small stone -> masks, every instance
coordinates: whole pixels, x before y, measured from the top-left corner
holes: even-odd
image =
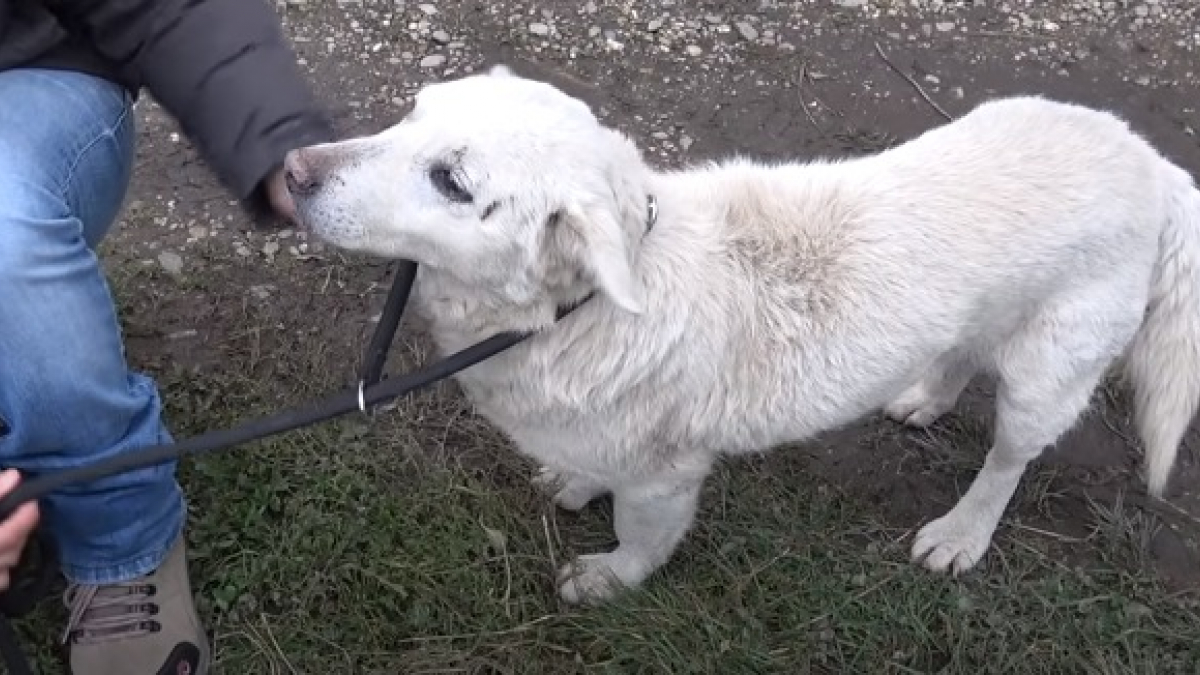
[[[184,262],[181,256],[173,252],[167,251],[163,251],[157,258],[159,263],[164,270],[169,274],[176,276],[183,272]]]
[[[430,54],[421,59],[419,65],[423,68],[436,68],[445,64],[447,59],[445,55],[437,54]]]
[[[703,51],[699,46],[695,45],[690,45],[686,47],[686,53],[690,56],[694,57],[698,57],[702,55]]]
[[[436,15],[438,11],[435,5],[427,3],[418,5],[421,12],[428,16]]]
[[[550,29],[548,25],[538,22],[536,22],[529,25],[529,31],[534,35],[543,37],[549,35]]]
[[[737,22],[735,25],[736,29],[743,39],[753,42],[757,40],[759,36],[757,31],[749,22]]]
[[[437,44],[445,45],[451,41],[450,35],[445,30],[437,30],[432,33],[431,38]]]
[[[262,248],[262,252],[270,261],[278,253],[281,247],[277,241],[267,241]]]
[[[659,31],[662,27],[664,23],[662,19],[655,19],[651,20],[647,26],[647,30],[652,33]]]
[[[924,78],[929,84],[937,85],[941,82],[940,78],[935,75],[931,74],[927,74]]]
[[[935,28],[940,32],[947,32],[952,31],[955,27],[955,22],[939,22],[935,24]]]
[[[867,4],[867,0],[837,0],[837,4],[843,7],[850,8],[862,7]]]
[[[694,141],[690,136],[684,135],[680,138],[679,145],[682,150],[686,151],[693,145]]]

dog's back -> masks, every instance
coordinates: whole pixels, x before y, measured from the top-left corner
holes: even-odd
[[[735,437],[721,441],[747,449],[807,434],[811,428],[859,417],[905,386],[941,352],[964,348],[996,368],[994,353],[1043,304],[1077,289],[1107,284],[1117,303],[1143,305],[1157,254],[1170,166],[1118,119],[1101,112],[1030,97],[991,102],[958,121],[877,156],[841,162],[771,165],[739,160],[661,178],[664,224],[644,253],[643,271],[663,299],[661,311],[673,314],[692,304],[691,315],[707,317],[702,331],[723,333],[718,372],[726,391],[708,389],[724,413],[713,426]],[[798,399],[813,416],[811,420],[794,408]],[[736,433],[748,423],[762,434]]]

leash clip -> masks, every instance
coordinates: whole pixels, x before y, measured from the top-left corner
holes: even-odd
[[[360,379],[357,386],[357,400],[359,411],[364,414],[368,414],[365,398],[365,384],[364,380]]]

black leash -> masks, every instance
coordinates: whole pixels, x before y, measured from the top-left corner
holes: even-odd
[[[374,406],[395,399],[442,380],[514,346],[531,336],[534,332],[507,332],[498,334],[416,371],[388,378],[382,377],[385,362],[410,294],[417,271],[416,262],[402,261],[393,282],[382,314],[369,344],[360,382],[356,388],[338,393],[313,403],[247,422],[228,429],[213,431],[172,444],[149,447],[92,464],[43,474],[22,482],[17,489],[0,499],[0,522],[4,521],[22,504],[42,498],[64,486],[83,483],[201,453],[228,449],[270,436],[313,425],[358,410],[365,413]],[[47,594],[57,567],[56,547],[40,527],[37,536],[30,541],[14,574],[9,589],[0,595],[0,654],[10,675],[33,675],[9,619],[23,617]],[[561,320],[588,300],[590,296],[558,312],[556,320]],[[33,574],[17,574],[27,567]]]
[[[381,378],[386,359],[412,289],[416,277],[418,265],[414,263],[404,263],[397,272],[378,324],[370,342],[364,358],[365,367],[362,372],[361,381],[364,387],[375,385]]]

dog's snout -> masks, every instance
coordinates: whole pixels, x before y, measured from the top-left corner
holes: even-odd
[[[304,149],[298,149],[287,153],[284,163],[284,176],[288,191],[294,196],[311,196],[320,188],[323,181],[323,172],[322,163],[318,161],[313,161],[312,153]]]

